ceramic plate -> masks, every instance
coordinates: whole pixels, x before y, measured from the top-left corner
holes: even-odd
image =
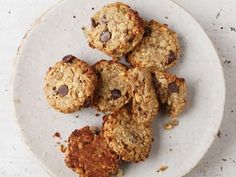
[[[17,65],[15,71],[13,90],[14,99],[15,113],[24,141],[36,157],[41,161],[43,165],[52,176],[65,177],[77,176],[73,172],[64,165],[64,154],[60,153],[56,144],[59,141],[63,142],[74,129],[88,125],[97,126],[101,126],[102,121],[100,116],[95,116],[96,112],[90,108],[74,114],[65,115],[50,108],[44,98],[43,87],[45,74],[48,68],[67,54],[72,54],[92,64],[101,59],[110,59],[109,57],[96,50],[89,48],[83,33],[82,27],[90,25],[90,17],[99,9],[104,5],[113,1],[107,0],[66,0],[61,2],[51,9],[40,18],[24,39],[17,56]],[[171,71],[186,79],[188,88],[188,103],[185,112],[182,114],[179,126],[173,130],[167,131],[163,129],[163,125],[167,121],[167,117],[161,115],[153,124],[153,128],[155,139],[150,156],[146,161],[136,164],[130,164],[123,167],[125,177],[181,177],[190,171],[199,161],[207,151],[216,136],[222,117],[224,106],[224,101],[225,91],[223,74],[220,62],[216,52],[210,40],[198,23],[182,8],[178,5],[168,0],[151,0],[147,1],[139,0],[127,0],[126,2],[138,11],[143,18],[147,20],[155,19],[167,24],[178,34],[181,42],[181,57],[175,69]],[[157,171],[161,165],[165,165],[169,168],[160,175]],[[51,136],[56,132],[61,132],[62,141]]]

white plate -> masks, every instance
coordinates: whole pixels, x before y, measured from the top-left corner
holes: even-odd
[[[126,2],[136,9],[145,20],[155,19],[167,24],[177,32],[180,38],[182,52],[180,61],[173,71],[178,75],[186,78],[188,89],[188,104],[186,110],[182,115],[180,125],[176,128],[170,131],[163,130],[163,125],[166,120],[165,117],[160,119],[153,123],[153,127],[155,138],[150,157],[144,162],[136,164],[125,165],[124,172],[125,177],[181,177],[191,170],[199,161],[207,151],[216,136],[222,117],[224,106],[225,89],[222,69],[216,52],[211,42],[201,27],[186,11],[176,4],[168,0],[151,0],[147,1],[139,0],[127,0]],[[74,129],[89,125],[101,125],[101,118],[95,117],[95,111],[90,108],[74,114],[65,115],[55,111],[49,107],[44,98],[43,87],[45,74],[48,68],[67,54],[73,54],[85,60],[91,64],[102,58],[110,59],[109,57],[96,50],[89,48],[81,28],[90,24],[90,17],[99,9],[111,0],[67,0],[60,3],[47,12],[44,16],[37,21],[35,26],[25,37],[18,53],[13,88],[15,112],[20,129],[26,144],[33,153],[42,163],[51,175],[61,177],[68,177],[77,176],[72,171],[65,166],[63,161],[64,155],[55,147],[56,141],[52,136],[56,131],[60,132],[64,140]],[[169,167],[164,173],[160,174],[156,172],[161,165],[166,165]],[[75,118],[77,114],[80,118]]]

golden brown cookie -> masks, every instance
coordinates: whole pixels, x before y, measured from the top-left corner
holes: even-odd
[[[106,140],[110,148],[117,153],[117,154],[121,156],[122,160],[134,162],[137,162],[145,160],[148,156],[151,149],[152,141],[152,134],[151,127],[149,126],[145,126],[144,124],[140,124],[135,121],[130,113],[125,109],[120,109],[120,110],[114,113],[104,116],[104,120],[103,124],[102,133],[103,136]]]
[[[93,98],[93,94],[96,88],[97,82],[97,77],[95,73],[88,64],[73,56],[69,55],[64,57],[62,61],[58,62],[52,67],[50,67],[46,75],[45,80],[45,84],[44,89],[45,95],[50,106],[64,113],[69,113],[77,111],[85,107],[89,106]]]
[[[127,74],[128,76],[128,81],[130,84],[131,89],[129,90],[131,97],[132,95],[132,100],[131,107],[132,107],[131,111],[133,115],[134,120],[141,124],[146,123],[146,124],[150,124],[157,116],[157,115],[159,108],[159,104],[154,85],[153,80],[151,73],[147,70],[140,68],[133,68],[129,70]]]
[[[184,79],[182,78],[178,78],[176,75],[164,72],[155,72],[154,76],[156,77],[156,84],[157,92],[159,96],[159,98],[162,104],[166,106],[167,107],[165,107],[168,114],[173,118],[177,118],[184,109],[186,102],[186,84]]]
[[[120,57],[125,54],[131,51],[137,44],[141,42],[144,32],[143,23],[137,12],[132,9],[126,4],[119,2],[109,4],[105,6],[92,17],[91,22],[92,27],[86,30],[86,34],[89,44],[92,48],[96,48],[104,52],[110,56],[115,57]]]
[[[98,76],[99,84],[98,88],[94,95],[94,99],[93,104],[99,111],[107,112],[105,111],[114,111],[118,110],[127,103],[130,99],[130,97],[128,93],[129,88],[129,84],[127,81],[126,76],[127,68],[125,65],[112,61],[100,60],[102,61],[97,62],[93,67],[95,71]]]
[[[99,135],[97,131],[87,126],[83,128],[75,130],[70,136],[68,140],[68,147],[66,153],[65,162],[67,166],[80,175],[80,177],[108,177],[117,173],[119,166],[119,159],[117,155],[109,148],[105,140]]]
[[[157,70],[162,71],[167,69],[171,67],[176,64],[176,60],[178,59],[179,55],[179,42],[177,38],[177,34],[171,30],[170,30],[166,24],[161,24],[156,21],[152,20],[150,22],[146,22],[145,27],[145,31],[144,36],[141,43],[135,47],[135,48],[128,56],[128,60],[131,64],[132,65],[136,67],[141,67],[150,69],[151,71],[155,71]]]

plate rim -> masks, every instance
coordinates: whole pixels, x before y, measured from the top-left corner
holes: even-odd
[[[32,158],[32,159],[36,161],[42,169],[44,171],[50,176],[52,177],[56,177],[57,175],[52,172],[38,157],[33,151],[27,142],[27,138],[24,135],[24,133],[19,122],[19,118],[18,118],[16,110],[15,95],[14,89],[17,69],[21,54],[21,53],[24,49],[24,45],[27,40],[31,35],[33,31],[37,28],[37,26],[41,24],[41,20],[46,17],[58,7],[62,5],[63,3],[67,1],[68,0],[59,0],[59,1],[53,4],[38,17],[33,22],[31,27],[27,30],[20,42],[19,46],[17,50],[14,58],[13,65],[11,80],[11,99],[13,110],[13,115],[16,125],[18,131],[20,136],[19,137],[21,141],[24,145],[28,153]],[[222,109],[220,113],[219,112],[220,118],[218,124],[214,126],[216,127],[212,133],[212,134],[217,135],[224,117],[225,103],[226,89],[226,85],[224,73],[222,65],[220,59],[219,55],[214,44],[204,29],[201,25],[191,14],[191,13],[178,3],[174,0],[167,0],[187,13],[192,19],[203,33],[217,56],[220,67],[220,73],[222,81],[222,90],[221,90],[223,98],[222,97],[221,103]],[[206,147],[202,153],[196,160],[193,164],[191,168],[190,168],[184,172],[183,176],[185,176],[193,170],[210,149],[216,137],[217,136],[210,136],[209,138],[209,142],[206,146]]]

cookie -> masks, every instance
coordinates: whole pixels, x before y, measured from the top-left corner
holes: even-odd
[[[119,166],[119,158],[108,146],[104,138],[99,135],[97,131],[87,126],[81,129],[75,130],[70,136],[68,140],[68,147],[66,153],[65,162],[67,166],[80,175],[80,177],[108,177],[117,173]]]
[[[112,61],[110,61],[102,60],[98,62],[93,66],[94,70],[98,76],[99,84],[98,88],[94,95],[94,99],[93,104],[99,111],[108,112],[106,111],[111,111],[113,112],[120,109],[123,106],[130,100],[130,97],[128,93],[129,87],[129,85],[126,78],[127,67],[125,65]]]
[[[137,162],[145,160],[148,156],[151,149],[152,141],[152,132],[150,126],[146,126],[142,124],[137,123],[133,118],[131,114],[125,109],[120,109],[120,110],[114,113],[104,116],[104,120],[103,124],[102,133],[103,136],[107,142],[110,148],[120,156],[122,160],[127,161],[133,162]]]
[[[130,84],[131,89],[129,91],[132,98],[131,109],[132,107],[131,111],[135,120],[139,123],[145,123],[150,124],[157,115],[159,107],[158,97],[157,97],[151,73],[147,70],[140,68],[134,68],[129,70],[127,74],[128,76],[128,80]]]
[[[184,79],[182,78],[178,78],[176,75],[164,72],[155,72],[154,77],[155,75],[156,80],[156,84],[157,92],[159,96],[160,101],[164,106],[166,110],[167,113],[173,118],[177,118],[184,109],[186,102],[186,84]]]
[[[171,67],[176,64],[176,60],[178,59],[179,55],[179,42],[177,38],[177,34],[171,30],[170,30],[166,24],[161,24],[153,20],[149,21],[151,22],[146,22],[145,27],[145,31],[143,39],[141,43],[137,46],[135,48],[128,56],[128,61],[129,61],[131,65],[150,69],[152,71],[158,70],[161,71],[165,70]]]
[[[95,73],[88,64],[73,56],[70,55],[63,57],[62,61],[58,62],[52,67],[50,67],[46,75],[45,80],[45,84],[44,89],[45,95],[50,106],[64,113],[69,113],[77,111],[85,107],[89,106],[93,98],[93,94],[96,88],[97,82],[97,77]]]
[[[127,5],[123,3],[118,2],[116,3],[109,4],[105,6],[92,17],[91,22],[91,28],[86,29],[86,34],[90,47],[95,48],[104,52],[110,56],[115,57],[120,57],[129,52],[133,50],[136,45],[141,42],[144,32],[143,23],[137,12],[132,9]]]

